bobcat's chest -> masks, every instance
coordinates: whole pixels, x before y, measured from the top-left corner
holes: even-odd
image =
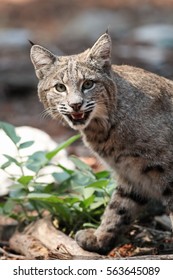
[[[147,193],[151,196],[156,197],[160,197],[160,190],[159,186],[161,186],[162,178],[163,174],[161,165],[157,165],[150,161],[146,158],[141,156],[136,151],[136,153],[126,149],[122,150],[120,146],[117,142],[117,145],[113,144],[109,141],[109,142],[102,143],[90,142],[84,139],[85,145],[87,145],[105,165],[113,170],[118,176],[120,182],[124,182],[126,184],[132,185],[136,187],[136,188],[140,188],[143,193]]]
[[[162,168],[161,165],[159,165],[151,163],[146,159],[139,156],[135,156],[129,155],[125,153],[126,154],[119,154],[118,156],[114,155],[115,156],[107,157],[103,158],[104,161],[111,167],[113,171],[115,171],[118,176],[120,182],[133,186],[140,190],[143,193],[147,194],[152,197],[159,198],[161,194],[161,187],[163,183],[163,179],[164,173]]]

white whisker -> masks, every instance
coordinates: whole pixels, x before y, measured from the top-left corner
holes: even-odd
[[[45,119],[49,116],[51,116],[51,113],[50,108],[47,108],[41,112],[40,115],[41,118]]]

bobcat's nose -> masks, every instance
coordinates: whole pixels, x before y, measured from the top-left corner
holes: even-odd
[[[82,108],[83,102],[82,100],[81,102],[75,103],[69,103],[68,105],[76,112],[80,111],[81,106]]]

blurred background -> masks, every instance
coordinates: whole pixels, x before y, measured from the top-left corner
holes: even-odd
[[[173,0],[89,0],[85,1],[75,0],[0,0],[0,120],[9,122],[16,126],[28,125],[42,129],[47,132],[56,140],[60,141],[75,133],[69,128],[64,127],[59,123],[48,118],[44,119],[40,116],[44,108],[39,102],[37,95],[37,80],[29,57],[30,45],[28,39],[47,48],[57,54],[73,54],[84,50],[92,45],[102,33],[104,33],[108,27],[113,41],[113,62],[116,64],[128,64],[141,67],[169,78],[173,80]]]

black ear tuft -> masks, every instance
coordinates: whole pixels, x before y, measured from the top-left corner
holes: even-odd
[[[105,33],[109,35],[110,34],[109,29],[109,27],[107,28]]]
[[[31,44],[31,46],[35,45],[35,43],[34,43],[30,40],[27,41]]]

